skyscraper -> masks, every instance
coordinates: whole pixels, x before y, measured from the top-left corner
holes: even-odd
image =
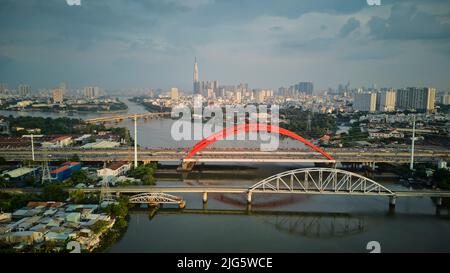
[[[178,88],[173,87],[172,89],[171,87],[170,95],[172,100],[178,100],[179,98],[179,92]]]
[[[53,91],[53,102],[56,103],[62,103],[63,101],[64,94],[64,90],[61,88],[55,88]]]
[[[97,98],[101,96],[102,92],[100,88],[101,87],[93,86],[88,86],[84,88],[84,97],[89,98]]]
[[[433,111],[435,106],[436,88],[425,88],[407,87],[409,88],[397,90],[396,100],[398,108],[402,110],[420,110]]]
[[[308,95],[312,95],[312,94],[314,90],[313,83],[311,82],[299,82],[298,87],[298,92],[304,93]]]
[[[21,84],[18,88],[19,94],[21,97],[25,97],[31,95],[31,89],[30,85]]]
[[[450,105],[450,93],[448,90],[442,97],[441,103],[444,105]]]
[[[390,112],[395,110],[396,94],[393,88],[388,90],[384,90],[377,94],[377,110],[383,112]]]
[[[196,94],[200,94],[200,85],[198,71],[198,66],[196,58],[195,59],[194,67],[193,80],[193,93]]]
[[[353,104],[353,109],[356,110],[363,111],[372,112],[376,111],[376,107],[377,95],[376,93],[357,93],[359,94],[355,94],[355,96]]]

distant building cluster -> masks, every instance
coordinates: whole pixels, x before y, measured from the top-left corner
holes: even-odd
[[[376,112],[374,111],[385,112],[391,112],[397,110],[403,111],[407,110],[432,112],[435,110],[436,96],[436,89],[427,87],[423,88],[411,87],[396,90],[392,89],[379,91],[363,92],[358,92],[354,94],[353,109],[359,111]]]

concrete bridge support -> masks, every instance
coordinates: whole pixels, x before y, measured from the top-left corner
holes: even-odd
[[[389,199],[389,207],[393,209],[394,207],[395,209],[396,203],[396,196],[390,196]]]
[[[247,204],[251,204],[252,202],[252,193],[250,190],[247,194]]]
[[[158,161],[146,160],[144,160],[142,161],[144,165],[149,164],[153,162],[155,162],[157,165]]]
[[[194,162],[196,161],[182,161],[181,166],[181,171],[186,172],[187,172],[191,171],[194,167],[196,163]]]
[[[204,204],[208,203],[207,202],[207,192],[203,192],[203,198],[202,199]]]

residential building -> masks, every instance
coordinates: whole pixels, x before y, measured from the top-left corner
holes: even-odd
[[[60,148],[68,146],[72,144],[73,142],[72,137],[70,136],[59,136],[48,141],[42,142],[42,147],[47,148]]]
[[[376,100],[377,94],[373,92],[374,93],[359,93],[355,94],[353,105],[353,109],[355,110],[362,111],[372,112],[376,111]]]
[[[173,87],[172,89],[171,87],[170,96],[173,101],[174,100],[179,100],[179,92],[178,88]]]
[[[314,91],[314,87],[312,82],[299,82],[297,86],[296,84],[296,90],[297,88],[298,92],[307,94],[308,95],[312,95]]]
[[[20,167],[20,168],[15,169],[7,172],[3,174],[4,178],[5,176],[9,182],[20,182],[25,180],[26,178],[31,177],[36,177],[39,173],[39,168]]]
[[[407,87],[409,88],[401,89],[397,90],[396,100],[397,108],[404,110],[413,110],[426,111],[431,112],[429,111],[434,111],[436,95],[436,89],[427,87],[423,88],[411,87]]]
[[[30,96],[31,94],[31,87],[30,85],[20,84],[18,88],[19,96],[24,97]]]
[[[120,161],[115,161],[117,162],[112,162],[108,164],[103,168],[99,170],[97,170],[97,175],[101,177],[116,177],[124,174],[131,169],[131,163]]]
[[[77,171],[81,169],[81,163],[79,162],[65,162],[59,167],[51,171],[50,170],[50,175],[53,180],[60,181],[70,178],[73,173],[73,172]]]
[[[387,139],[388,138],[403,138],[404,136],[404,134],[395,129],[391,129],[393,130],[387,130],[373,131],[369,132],[369,137],[372,138],[383,138]]]
[[[53,90],[52,99],[53,97],[53,102],[56,103],[62,103],[64,98],[64,90],[61,88],[56,88]]]
[[[384,112],[391,112],[395,110],[396,98],[396,94],[395,90],[391,89],[383,91],[382,91],[377,94],[377,111]]]
[[[442,97],[442,99],[441,103],[444,105],[450,105],[450,93],[448,90],[447,93],[446,91]]]

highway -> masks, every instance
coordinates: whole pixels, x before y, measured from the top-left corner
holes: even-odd
[[[259,149],[243,148],[221,148],[219,149],[206,149],[198,153],[192,158],[184,161],[201,162],[274,162],[299,163],[304,162],[325,163],[330,161],[320,154],[314,151],[307,149],[281,149],[273,152],[261,151]],[[76,154],[79,156],[81,161],[101,162],[106,161],[133,161],[134,150],[130,148],[93,149],[69,148],[47,149],[49,150],[36,149],[35,152],[36,161],[42,161],[46,156],[49,161],[67,159]],[[409,163],[410,159],[410,151],[407,149],[377,149],[331,148],[326,150],[337,162],[360,163]],[[180,148],[176,149],[166,148],[138,148],[138,160],[148,162],[153,161],[176,162],[181,162],[188,153],[188,148]],[[429,162],[448,161],[450,157],[450,150],[442,148],[440,149],[434,149],[417,147],[415,154],[415,162]],[[12,149],[4,148],[0,150],[0,156],[9,161],[31,160],[31,149],[23,148]]]

